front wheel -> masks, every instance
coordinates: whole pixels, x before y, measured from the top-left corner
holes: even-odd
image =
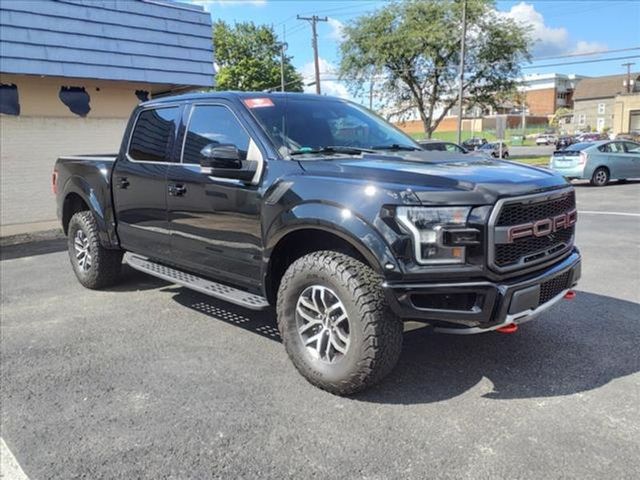
[[[403,326],[401,321],[390,311],[382,290],[382,278],[369,267],[356,259],[340,253],[329,251],[320,251],[305,256],[292,263],[283,277],[278,293],[277,308],[278,326],[286,351],[297,369],[310,383],[332,393],[340,395],[352,394],[378,382],[391,371],[397,362],[401,351]]]
[[[591,184],[595,186],[604,186],[608,184],[610,176],[609,175],[609,171],[603,167],[598,167],[594,172],[591,179]]]
[[[79,282],[84,286],[91,289],[97,289],[113,285],[117,280],[121,269],[123,253],[121,250],[110,250],[103,247],[99,241],[97,224],[93,215],[89,210],[76,213],[71,219],[68,228],[68,251],[72,266]]]

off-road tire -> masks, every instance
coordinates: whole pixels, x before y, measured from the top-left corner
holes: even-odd
[[[97,224],[93,215],[90,211],[82,211],[73,215],[68,226],[68,252],[73,269],[79,282],[85,287],[91,289],[100,289],[115,284],[118,279],[122,265],[123,251],[104,248],[100,243]],[[74,244],[78,230],[82,231],[87,238],[91,259],[91,265],[85,270],[79,265]]]
[[[610,175],[608,169],[604,167],[598,167],[594,172],[590,181],[591,185],[599,187],[605,186],[609,183],[610,179]]]
[[[378,382],[391,372],[398,360],[402,346],[403,324],[391,311],[386,301],[382,287],[382,278],[368,266],[347,255],[331,251],[319,251],[307,255],[297,260],[288,268],[281,281],[278,293],[277,304],[278,327],[286,350],[296,368],[311,384],[337,395],[348,395],[362,390]],[[321,285],[335,292],[344,306],[349,319],[350,333],[350,344],[346,354],[333,364],[323,363],[309,354],[298,332],[296,309],[298,298],[306,288],[313,285]]]

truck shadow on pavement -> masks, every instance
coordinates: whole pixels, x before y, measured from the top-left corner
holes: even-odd
[[[390,404],[416,404],[438,402],[456,397],[477,386],[486,390],[482,397],[499,400],[523,398],[564,396],[595,389],[611,381],[640,371],[640,304],[605,296],[578,291],[577,300],[563,302],[538,319],[521,326],[517,334],[507,335],[493,332],[479,335],[461,336],[435,334],[429,327],[405,333],[403,352],[395,370],[380,384],[351,398],[359,401]],[[224,321],[280,343],[274,311],[254,312],[178,287],[169,290],[175,293],[173,299],[182,305],[219,321]]]

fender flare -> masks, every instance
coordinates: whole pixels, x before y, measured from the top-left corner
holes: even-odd
[[[270,263],[271,254],[281,240],[289,234],[296,231],[313,229],[320,230],[336,235],[356,249],[379,274],[391,271],[400,272],[399,265],[391,249],[380,233],[369,223],[350,210],[337,205],[317,202],[300,204],[287,211],[283,211],[272,223],[267,231],[265,244],[266,248],[265,255],[266,265]],[[392,264],[395,268],[389,269],[384,267],[388,264]]]
[[[114,249],[120,246],[113,227],[113,220],[110,193],[108,198],[99,198],[104,195],[96,194],[96,190],[83,178],[74,174],[67,181],[62,189],[63,193],[61,197],[62,201],[60,205],[60,218],[63,218],[65,201],[70,194],[76,194],[83,200],[93,214],[97,224],[100,243],[106,248]],[[109,189],[109,184],[105,182],[104,188]]]

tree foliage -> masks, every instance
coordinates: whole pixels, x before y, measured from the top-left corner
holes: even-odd
[[[215,57],[218,70],[216,77],[216,90],[260,91],[268,89],[280,90],[281,81],[280,44],[271,26],[258,26],[251,22],[238,23],[232,26],[223,21],[217,21],[213,27],[213,40]],[[303,89],[302,78],[291,63],[291,57],[285,55],[285,90],[299,92]]]
[[[373,13],[360,17],[344,28],[345,41],[341,45],[340,75],[347,80],[353,94],[359,94],[371,78],[371,72],[375,72],[376,88],[387,116],[402,120],[409,112],[417,110],[428,137],[457,102],[459,79],[460,41],[462,30],[462,0],[405,0],[391,3]],[[525,28],[495,11],[493,0],[467,0],[467,27],[464,81],[465,99],[474,105],[496,106],[500,94],[514,90],[521,72],[518,64],[529,58],[530,36]]]

